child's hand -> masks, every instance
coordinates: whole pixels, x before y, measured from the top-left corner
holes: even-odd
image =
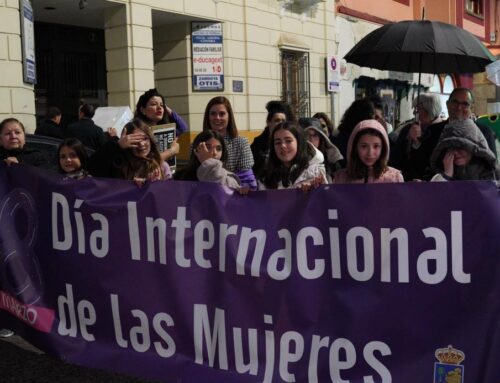
[[[248,186],[244,186],[238,189],[236,189],[239,194],[242,195],[248,195],[250,191],[250,187]]]
[[[4,161],[6,162],[8,166],[11,166],[13,164],[17,164],[19,163],[17,158],[15,157],[7,157]]]
[[[445,174],[449,177],[453,177],[454,168],[453,167],[454,163],[455,151],[453,150],[448,150],[445,155],[443,159],[443,169]]]
[[[140,133],[134,133],[128,134],[124,133],[126,134],[122,134],[122,136],[118,141],[119,146],[123,149],[132,148],[138,147],[140,144],[144,139],[144,134]],[[126,132],[125,129],[122,131]]]
[[[194,152],[196,156],[200,162],[201,163],[208,159],[213,158],[212,154],[208,149],[205,142],[201,142],[194,150]]]
[[[324,183],[324,177],[320,175],[313,178],[303,182],[298,186],[299,189],[306,193],[312,190],[317,188]]]
[[[170,148],[169,149],[170,153],[173,155],[177,155],[179,153],[180,149],[180,145],[178,143],[178,138],[175,138],[175,139]]]
[[[134,179],[133,180],[136,185],[140,188],[145,184],[146,180],[145,178],[134,177]]]

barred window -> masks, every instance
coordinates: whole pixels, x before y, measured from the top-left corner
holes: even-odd
[[[282,99],[290,104],[294,111],[297,117],[310,117],[310,89],[309,66],[309,54],[306,52],[290,51],[281,50],[282,79]]]

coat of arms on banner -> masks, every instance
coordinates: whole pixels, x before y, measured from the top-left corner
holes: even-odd
[[[435,350],[435,355],[439,362],[436,362],[434,366],[434,383],[464,383],[464,366],[460,364],[465,358],[465,354],[461,351],[449,345],[447,348],[443,348]]]

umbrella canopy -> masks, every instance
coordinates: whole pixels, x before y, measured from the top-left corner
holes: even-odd
[[[387,24],[370,33],[350,50],[345,57],[346,61],[360,66],[383,70],[390,70],[404,72],[441,74],[439,73],[474,73],[484,71],[485,66],[496,60],[488,50],[477,38],[467,31],[452,25],[437,21],[424,20],[416,21],[411,20]]]

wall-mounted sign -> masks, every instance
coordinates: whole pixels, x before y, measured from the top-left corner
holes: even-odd
[[[32,84],[36,84],[36,69],[35,50],[34,27],[33,6],[32,8],[31,0],[20,0],[21,29],[23,60],[23,74],[24,82]]]
[[[220,91],[224,90],[223,44],[222,23],[198,22],[192,22],[192,32],[191,36],[192,48],[192,73],[193,91]]]
[[[241,80],[233,80],[232,82],[233,92],[242,93],[243,91],[243,81]]]
[[[336,93],[340,91],[340,62],[337,56],[331,55],[327,57],[327,88],[329,92],[336,92]]]

